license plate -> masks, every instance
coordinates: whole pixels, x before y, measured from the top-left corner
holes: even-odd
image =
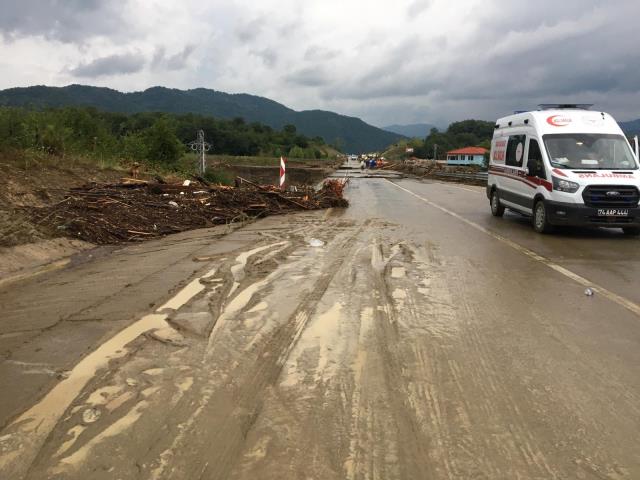
[[[628,216],[629,212],[628,209],[598,209],[597,213],[599,217],[600,216],[612,216],[623,217]]]

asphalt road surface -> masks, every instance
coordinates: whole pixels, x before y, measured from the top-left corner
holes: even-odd
[[[393,178],[358,178],[347,187],[351,208],[265,219],[234,231],[202,230],[97,255],[54,273],[0,289],[0,344],[3,362],[0,368],[0,478],[71,479],[640,479],[640,240],[623,236],[619,231],[562,231],[553,236],[536,235],[525,218],[512,214],[493,219],[482,188]]]

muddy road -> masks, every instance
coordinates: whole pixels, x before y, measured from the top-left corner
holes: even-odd
[[[118,250],[0,290],[1,327],[0,478],[22,479],[640,479],[640,240],[625,238],[618,232],[562,232],[552,237],[535,235],[525,220],[515,215],[492,219],[482,188],[383,178],[359,178],[349,185],[350,209],[267,218],[230,233],[206,229]],[[595,296],[584,296],[585,284],[594,289]]]

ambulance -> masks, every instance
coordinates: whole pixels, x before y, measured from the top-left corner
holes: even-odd
[[[640,235],[640,173],[637,155],[637,142],[635,154],[617,122],[607,113],[590,110],[591,105],[557,105],[541,105],[539,110],[519,113],[499,119],[496,124],[492,140],[486,191],[492,214],[500,218],[507,209],[531,217],[534,230],[540,233],[550,233],[555,226],[599,227],[620,228],[628,235]]]

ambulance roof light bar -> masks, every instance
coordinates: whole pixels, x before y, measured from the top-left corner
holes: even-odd
[[[540,110],[546,110],[567,109],[572,109],[589,110],[594,104],[538,104]]]

